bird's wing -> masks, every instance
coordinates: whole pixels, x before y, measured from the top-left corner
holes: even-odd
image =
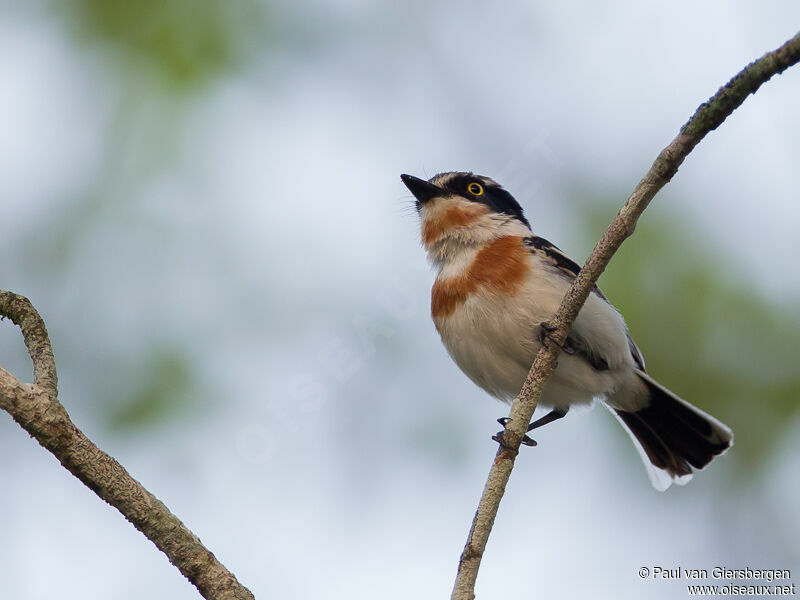
[[[530,249],[532,253],[536,254],[554,267],[571,282],[578,274],[581,267],[560,250],[559,248],[547,240],[537,236],[530,236],[525,238],[524,242]],[[592,291],[600,298],[607,302],[608,300],[599,288],[595,285]]]
[[[626,332],[628,342],[632,357],[635,363],[642,372],[646,372],[645,365],[645,361],[643,356],[639,348],[628,332]]]
[[[556,270],[571,282],[578,274],[581,267],[556,246],[547,240],[537,236],[528,236],[524,241],[532,253],[536,254],[546,262],[550,262]],[[585,356],[594,367],[599,370],[606,370],[608,366],[604,359],[591,354],[588,347],[582,340],[575,338],[570,334],[566,343],[573,346],[575,351]],[[643,371],[645,370],[645,362],[640,350],[630,335],[626,332],[632,358],[637,366]],[[591,292],[609,304],[611,304],[596,284]]]

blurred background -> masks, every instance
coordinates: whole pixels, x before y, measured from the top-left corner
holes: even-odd
[[[398,175],[469,169],[498,179],[520,200],[537,231],[581,262],[657,153],[701,103],[743,66],[797,33],[800,4],[788,0],[757,4],[678,1],[665,5],[626,2],[382,3],[359,0],[292,2],[40,0],[0,3],[0,287],[27,295],[45,318],[54,344],[62,399],[78,426],[170,507],[259,598],[446,598],[496,445],[490,438],[507,409],[473,386],[448,358],[427,315],[430,283],[412,200]],[[539,447],[522,451],[477,581],[478,597],[684,598],[685,584],[639,579],[639,566],[800,569],[800,369],[800,271],[797,267],[800,67],[772,80],[701,144],[654,202],[599,284],[622,311],[656,378],[734,428],[736,446],[687,486],[656,493],[628,437],[605,409],[578,412],[538,434]],[[75,479],[3,413],[0,418],[0,592],[3,598],[198,598],[198,594],[146,539]],[[0,364],[27,381],[31,369],[19,332],[7,321],[0,326]]]

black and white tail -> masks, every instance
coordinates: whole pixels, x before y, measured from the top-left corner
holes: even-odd
[[[655,381],[643,371],[636,371],[648,388],[650,400],[649,405],[636,411],[612,410],[628,431],[642,456],[654,487],[662,492],[673,483],[681,485],[687,483],[695,470],[702,469],[731,446],[733,436],[731,430],[724,424],[678,397]]]

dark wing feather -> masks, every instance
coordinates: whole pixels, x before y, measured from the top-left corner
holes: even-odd
[[[644,372],[646,371],[644,358],[640,350],[635,342],[630,335],[630,333],[627,333],[627,337],[631,354],[636,364],[640,370]]]
[[[537,236],[525,237],[524,243],[535,253],[551,262],[555,268],[559,270],[563,275],[571,281],[578,275],[581,267],[560,250],[559,248],[547,240]],[[608,300],[599,288],[595,284],[593,291],[597,296],[607,302]]]

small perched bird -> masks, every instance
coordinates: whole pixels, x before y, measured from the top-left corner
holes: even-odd
[[[494,180],[464,171],[437,174],[428,181],[406,174],[400,177],[414,196],[421,221],[421,240],[438,274],[432,289],[431,315],[449,355],[471,380],[494,397],[509,402],[518,394],[537,353],[549,333],[546,321],[552,317],[580,267],[546,239],[534,235],[519,203]],[[732,446],[732,432],[727,426],[670,392],[647,374],[643,357],[630,335],[623,318],[596,286],[578,315],[567,338],[555,372],[545,386],[539,404],[552,410],[531,424],[528,431],[564,417],[572,405],[588,405],[596,398],[602,400],[630,434],[642,457],[654,487],[662,491],[673,483],[686,484],[693,474]]]

